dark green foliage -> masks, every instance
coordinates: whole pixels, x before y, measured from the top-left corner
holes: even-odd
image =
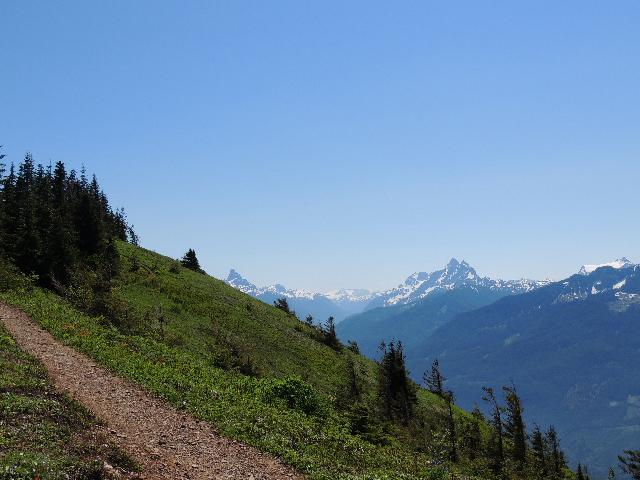
[[[334,317],[330,316],[327,320],[324,326],[322,331],[323,335],[323,342],[328,346],[337,351],[338,351],[342,348],[342,344],[338,339],[336,333]]]
[[[579,463],[578,462],[576,473],[576,480],[586,480],[586,478],[583,472],[582,465]]]
[[[290,309],[287,298],[286,297],[282,297],[277,299],[273,302],[275,307],[283,311],[288,314],[294,315],[295,317],[295,312]],[[309,321],[312,321],[312,317],[308,316],[307,318],[311,317]]]
[[[124,210],[113,212],[95,177],[88,183],[84,171],[78,181],[74,171],[67,172],[63,162],[57,162],[54,168],[35,165],[31,155],[27,154],[16,170],[12,164],[6,176],[4,167],[0,167],[0,254],[19,268],[23,273],[36,275],[40,284],[75,299],[88,310],[95,313],[109,314],[112,305],[111,294],[112,282],[119,272],[119,256],[113,240],[126,238],[127,225],[124,219]]]
[[[504,466],[504,438],[502,414],[503,408],[499,405],[494,393],[493,388],[489,387],[483,387],[484,394],[483,400],[489,404],[490,410],[490,418],[489,422],[492,427],[492,433],[488,452],[491,469],[496,476],[501,476]]]
[[[297,376],[290,376],[283,379],[277,379],[265,380],[263,386],[263,394],[266,399],[279,399],[284,401],[289,408],[300,411],[309,415],[316,415],[322,413],[324,406],[319,393],[310,385]]]
[[[352,340],[349,340],[347,343],[347,349],[351,351],[356,354],[361,354],[359,346],[357,342]]]
[[[438,358],[436,358],[433,362],[431,367],[431,371],[428,375],[426,371],[423,376],[423,380],[428,390],[433,393],[443,398],[445,397],[445,391],[444,386],[445,378],[440,371]]]
[[[406,368],[404,350],[401,342],[396,343],[392,341],[389,345],[381,344],[382,359],[379,361],[380,369],[379,396],[384,417],[389,420],[401,421],[405,426],[411,420],[416,402],[416,385],[409,379],[409,373]]]
[[[526,459],[526,430],[523,418],[523,409],[521,400],[514,385],[503,387],[504,397],[506,404],[506,416],[504,424],[504,436],[510,443],[510,456],[519,472],[523,471]]]
[[[460,446],[465,455],[474,460],[482,456],[483,452],[481,425],[485,421],[483,416],[477,406],[476,406],[472,412],[472,419],[464,418],[460,427]]]
[[[182,266],[189,269],[197,272],[204,273],[200,266],[195,250],[190,248],[185,254],[180,261]]]
[[[560,448],[559,438],[554,426],[551,425],[545,435],[545,443],[548,449],[550,458],[549,459],[549,467],[551,478],[555,480],[562,478],[563,471],[566,467],[566,460],[564,454]]]
[[[447,403],[447,407],[448,412],[447,419],[447,426],[449,441],[449,457],[450,461],[454,462],[458,462],[457,440],[456,427],[453,410],[453,405],[455,400],[453,392],[448,391],[444,394],[444,398]]]
[[[533,458],[533,464],[534,470],[537,474],[539,479],[543,479],[547,477],[548,468],[547,470],[548,457],[547,448],[544,439],[544,437],[538,425],[535,425],[531,436],[531,447]]]
[[[618,456],[619,461],[621,470],[625,473],[629,474],[634,480],[640,480],[640,450],[625,450],[623,455]]]
[[[356,369],[356,364],[351,356],[348,356],[346,363],[346,379],[344,385],[341,385],[336,396],[338,406],[343,409],[348,410],[352,408],[352,406],[361,400],[363,393],[362,381]]]
[[[616,477],[614,469],[611,467],[609,467],[607,476],[607,480],[614,480]]]

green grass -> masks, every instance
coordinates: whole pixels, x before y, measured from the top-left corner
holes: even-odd
[[[96,425],[95,419],[79,405],[66,396],[56,392],[50,384],[43,367],[32,357],[22,352],[4,328],[0,327],[0,479],[32,479],[37,476],[43,479],[88,479],[103,478],[103,462],[129,470],[136,467],[125,455],[98,435],[93,429]]]
[[[354,434],[351,416],[334,406],[346,380],[347,358],[354,362],[364,394],[363,404],[374,402],[377,367],[374,363],[345,349],[337,352],[318,341],[316,331],[283,312],[250,297],[213,278],[176,266],[175,260],[126,244],[119,244],[123,260],[123,273],[116,289],[116,298],[122,303],[125,312],[117,328],[100,318],[92,318],[82,313],[53,293],[34,288],[27,292],[14,290],[0,294],[0,299],[20,307],[55,336],[123,376],[134,380],[178,407],[214,424],[222,433],[276,455],[313,479],[384,479],[445,478],[450,467],[443,460],[439,427],[445,408],[443,401],[427,392],[420,391],[417,412],[422,424],[419,433],[390,424],[373,425],[371,436]],[[262,375],[257,377],[239,374],[241,364],[248,357]],[[292,402],[278,393],[293,386],[306,400]],[[456,465],[456,470],[476,471],[473,465]],[[464,412],[456,410],[457,418],[469,416]],[[292,376],[304,379],[304,383],[290,380]]]

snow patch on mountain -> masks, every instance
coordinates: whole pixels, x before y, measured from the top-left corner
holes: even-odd
[[[435,293],[461,287],[482,288],[503,291],[508,294],[524,293],[550,283],[550,281],[538,281],[525,279],[515,280],[496,280],[485,277],[480,277],[475,270],[466,261],[462,261],[452,258],[444,268],[430,273],[424,272],[417,272],[409,276],[403,284],[374,296],[369,308],[412,303]]]
[[[582,275],[587,275],[602,267],[611,267],[615,269],[620,269],[629,267],[635,265],[625,257],[623,257],[610,262],[599,264],[593,264],[583,265],[580,269],[578,273]]]
[[[235,270],[231,269],[225,281],[229,285],[243,292],[256,297],[263,295],[269,294],[290,299],[303,299],[312,300],[324,298],[337,303],[352,302],[356,302],[360,303],[369,301],[376,293],[365,289],[342,289],[324,293],[313,292],[302,289],[290,289],[281,284],[276,284],[267,286],[259,287],[247,280]]]
[[[629,281],[635,282],[640,272],[640,265],[636,265],[624,258],[606,264],[594,265],[587,265],[580,269],[579,274],[571,277],[567,280],[561,283],[561,291],[557,296],[553,303],[564,303],[584,300],[591,296],[605,294],[613,291],[617,292],[615,297],[621,297],[631,294],[628,291]],[[602,267],[613,267],[613,271],[608,271],[598,270]]]

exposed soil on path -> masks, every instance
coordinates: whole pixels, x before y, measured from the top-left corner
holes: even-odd
[[[133,457],[142,468],[141,479],[230,479],[254,480],[271,479],[302,479],[302,476],[272,457],[246,445],[220,436],[210,424],[195,419],[189,415],[176,409],[136,385],[113,374],[86,356],[59,342],[50,334],[37,325],[25,314],[16,308],[0,304],[0,319],[22,349],[38,358],[44,365],[57,388],[68,393],[105,424],[105,435]]]

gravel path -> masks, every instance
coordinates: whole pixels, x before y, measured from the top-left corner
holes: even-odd
[[[61,390],[67,392],[105,423],[105,432],[110,439],[130,454],[142,467],[141,479],[238,479],[247,480],[276,479],[302,479],[303,477],[271,456],[261,453],[254,448],[220,436],[212,426],[174,408],[136,385],[113,374],[84,355],[61,343],[37,325],[25,314],[16,308],[0,304],[0,319],[22,349],[36,357],[43,363],[56,387]]]

